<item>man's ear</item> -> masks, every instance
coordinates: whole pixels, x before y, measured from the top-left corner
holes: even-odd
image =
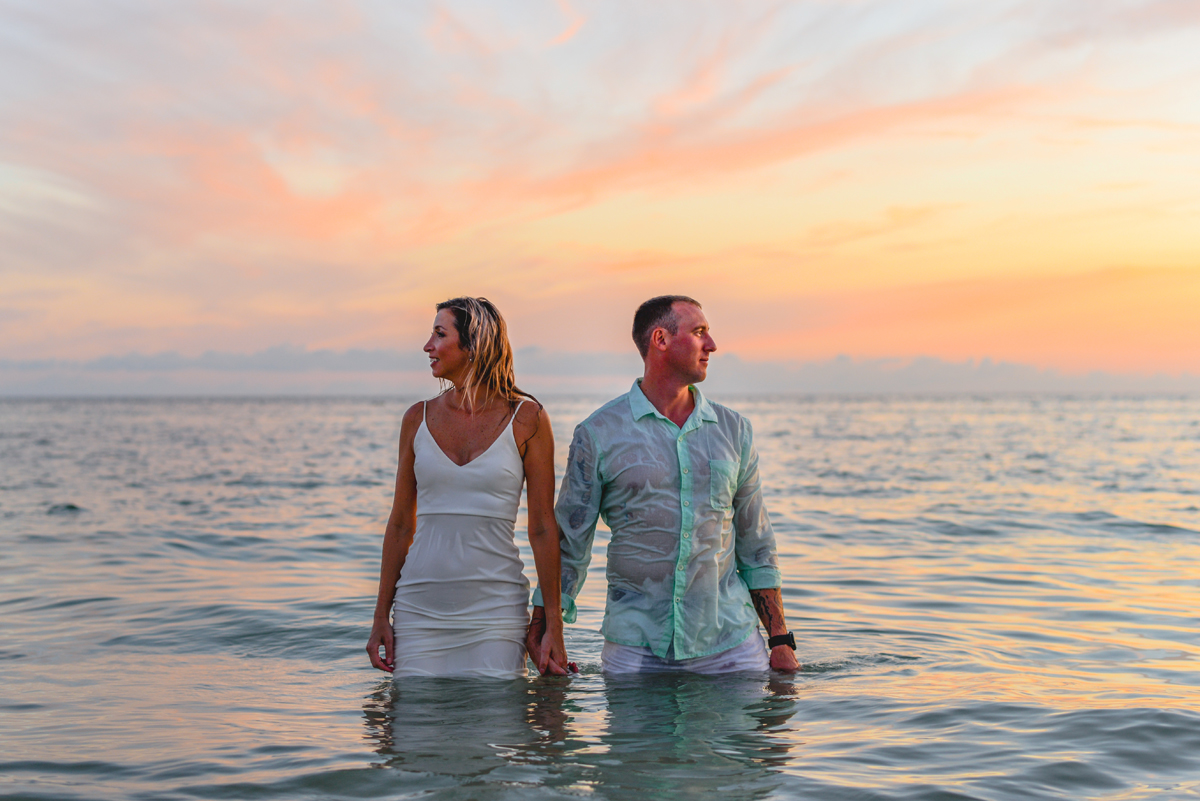
[[[663,351],[667,350],[667,332],[665,328],[660,327],[655,329],[651,332],[650,341],[650,346]]]

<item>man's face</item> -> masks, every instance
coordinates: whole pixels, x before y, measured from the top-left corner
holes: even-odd
[[[709,355],[718,348],[710,333],[708,322],[702,310],[690,303],[676,302],[672,308],[679,322],[677,333],[673,335],[666,332],[667,348],[666,355],[668,364],[677,375],[689,383],[697,383],[703,381],[706,377]]]

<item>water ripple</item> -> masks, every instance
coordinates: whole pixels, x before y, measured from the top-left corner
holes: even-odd
[[[796,676],[664,677],[609,682],[599,670],[604,596],[603,529],[567,645],[583,672],[572,679],[485,683],[444,680],[393,683],[368,669],[364,655],[404,400],[0,401],[0,564],[0,708],[5,715],[2,797],[31,799],[390,798],[817,799],[1172,799],[1200,794],[1200,582],[1193,573],[1200,554],[1200,434],[1200,401],[1183,398],[732,398],[755,426],[767,502],[779,542],[785,606],[803,667]],[[595,406],[595,399],[562,399],[548,403],[560,439]],[[532,566],[521,517],[521,556]],[[556,448],[560,476],[568,448]]]

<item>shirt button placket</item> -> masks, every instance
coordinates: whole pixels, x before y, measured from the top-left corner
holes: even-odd
[[[683,589],[686,579],[687,550],[685,548],[685,541],[688,537],[687,533],[692,526],[692,513],[690,509],[691,482],[689,460],[687,456],[684,433],[680,432],[677,438],[677,456],[680,467],[680,484],[681,510],[679,552],[674,579],[674,589],[672,603],[672,612],[674,627],[674,635],[676,642],[681,642],[684,635],[683,627],[679,615],[679,608],[682,602]]]

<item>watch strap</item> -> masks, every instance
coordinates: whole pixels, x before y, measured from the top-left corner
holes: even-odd
[[[786,645],[794,651],[796,648],[794,634],[790,631],[784,634],[772,636],[768,640],[768,647],[773,648],[782,645]]]

